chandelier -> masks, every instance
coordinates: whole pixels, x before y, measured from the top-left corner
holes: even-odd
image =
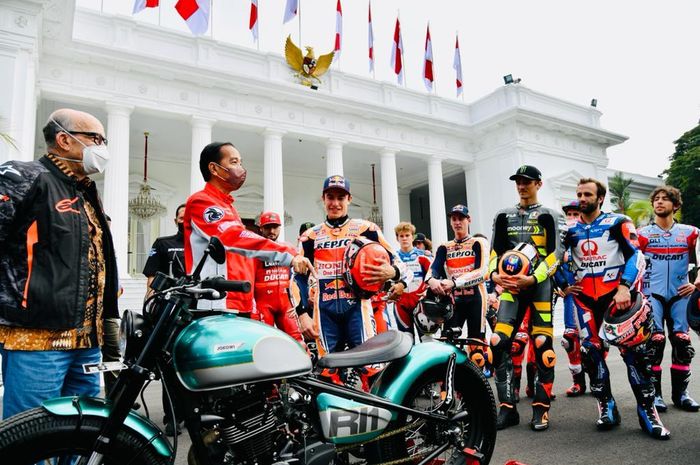
[[[144,154],[144,176],[143,183],[140,188],[138,195],[129,201],[129,212],[138,218],[143,220],[147,220],[164,215],[167,209],[160,203],[157,197],[152,194],[153,188],[147,184],[147,162],[148,140],[149,132],[144,132],[145,141]]]
[[[373,201],[370,212],[370,214],[367,220],[374,223],[381,229],[383,229],[383,219],[378,206],[376,202],[376,197],[375,174],[375,164],[371,164],[372,174]]]

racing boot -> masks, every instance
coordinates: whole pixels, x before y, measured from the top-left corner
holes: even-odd
[[[546,388],[542,383],[537,382],[535,396],[532,405],[533,415],[530,424],[531,429],[535,431],[543,431],[549,428],[549,417],[550,403],[551,383],[549,383]]]
[[[632,386],[637,400],[637,410],[640,428],[652,437],[657,439],[664,440],[670,439],[670,432],[662,423],[660,417],[654,404],[654,396],[653,385],[649,384],[648,386]]]
[[[519,414],[514,404],[501,403],[496,425],[498,430],[502,430],[511,426],[518,425],[520,420]]]
[[[518,367],[514,366],[513,382],[513,386],[514,402],[519,404],[520,398],[521,376],[522,372],[522,368],[518,369]]]
[[[653,366],[652,369],[650,378],[653,383],[655,390],[655,394],[654,403],[656,408],[658,412],[666,412],[668,408],[662,396],[661,380],[662,374],[660,366]]]
[[[611,397],[607,399],[596,399],[598,403],[599,418],[596,422],[596,426],[598,430],[605,431],[610,430],[621,423],[621,417],[618,411],[614,398]]]
[[[586,386],[585,373],[582,371],[576,374],[573,374],[573,382],[572,386],[567,389],[565,393],[567,397],[577,397],[585,394],[586,390]]]
[[[672,401],[676,407],[689,412],[697,412],[700,408],[700,404],[690,397],[687,391],[687,387],[690,379],[690,371],[671,368],[672,394]]]

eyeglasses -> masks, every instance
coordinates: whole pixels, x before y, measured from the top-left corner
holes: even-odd
[[[100,134],[95,132],[72,131],[65,131],[73,135],[82,135],[91,138],[93,142],[97,145],[108,145],[108,140]]]

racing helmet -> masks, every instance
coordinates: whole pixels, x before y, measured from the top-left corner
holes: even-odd
[[[700,335],[700,291],[695,290],[691,296],[688,302],[687,311],[687,317],[690,328]]]
[[[343,266],[343,277],[358,298],[363,299],[368,299],[382,289],[384,283],[380,282],[370,284],[365,281],[365,267],[368,265],[381,265],[387,263],[391,263],[391,254],[380,244],[363,237],[357,237],[347,245],[344,255]]]
[[[501,257],[498,267],[498,271],[500,275],[517,276],[521,275],[526,276],[531,275],[534,271],[538,257],[538,253],[534,246],[530,244],[520,242],[514,248],[505,252]]]
[[[444,322],[449,320],[453,315],[453,304],[451,296],[438,296],[429,291],[424,298],[420,300],[413,313],[414,323],[422,334],[426,335],[434,334],[441,326]]]
[[[627,348],[634,348],[644,343],[650,338],[653,327],[652,315],[649,303],[642,293],[634,292],[632,298],[632,305],[628,310],[621,312],[617,309],[617,305],[613,300],[604,315],[600,331],[600,337],[612,345]]]

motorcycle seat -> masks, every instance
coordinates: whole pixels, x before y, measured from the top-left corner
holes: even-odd
[[[413,338],[406,333],[397,331],[387,331],[369,339],[362,344],[346,351],[330,353],[319,359],[317,363],[317,368],[347,368],[386,362],[402,358],[409,353],[413,345]]]

